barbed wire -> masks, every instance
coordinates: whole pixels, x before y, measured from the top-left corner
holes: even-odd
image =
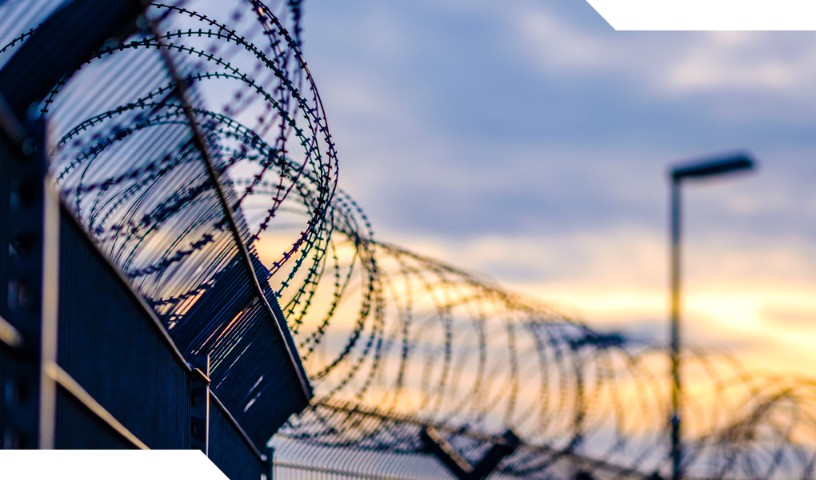
[[[431,424],[445,434],[465,459],[475,460],[508,427],[522,437],[523,445],[500,464],[499,473],[509,476],[568,479],[578,470],[612,478],[635,477],[664,470],[668,456],[668,361],[660,346],[615,333],[601,332],[549,305],[512,292],[487,279],[376,238],[365,212],[338,184],[337,155],[318,90],[300,50],[301,2],[237,0],[229,5],[190,0],[151,5],[147,18],[155,27],[103,48],[73,75],[59,83],[40,106],[54,133],[50,170],[62,198],[102,249],[143,296],[186,354],[211,354],[221,396],[237,388],[227,381],[237,347],[252,337],[257,320],[254,302],[210,312],[205,326],[192,322],[207,293],[226,288],[230,298],[242,299],[249,279],[234,275],[236,247],[189,128],[193,116],[236,217],[236,227],[251,256],[257,280],[281,307],[316,395],[310,406],[280,429],[275,441],[284,456],[314,448],[411,456],[424,453],[419,430]],[[810,478],[816,461],[813,379],[754,375],[727,354],[691,349],[684,351],[685,473],[699,478]],[[158,55],[168,51],[189,94],[191,109],[179,98],[176,81]],[[0,52],[0,62],[31,34],[21,26]],[[257,398],[254,385],[236,396],[249,408]],[[258,364],[252,374],[262,379],[267,366]],[[359,461],[350,454],[339,461]]]

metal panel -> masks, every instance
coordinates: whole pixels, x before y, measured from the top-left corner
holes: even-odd
[[[63,252],[60,271],[61,292],[59,305],[60,325],[58,353],[58,363],[126,427],[152,448],[190,448],[190,434],[189,369],[163,333],[158,322],[140,299],[96,250],[84,232],[66,211],[61,218],[61,248]]]
[[[55,447],[61,449],[127,449],[134,448],[133,444],[128,441],[90,411],[79,401],[62,389],[58,389],[56,406],[57,414],[55,437]]]
[[[255,449],[251,441],[240,428],[221,403],[215,399],[210,410],[210,436],[209,459],[226,475],[233,480],[257,480],[271,476],[271,468],[268,459]]]

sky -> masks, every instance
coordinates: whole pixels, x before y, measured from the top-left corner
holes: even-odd
[[[732,349],[746,364],[776,371],[809,374],[809,362],[816,362],[816,270],[816,190],[810,188],[816,172],[816,33],[800,32],[616,32],[586,3],[579,0],[448,1],[310,0],[304,3],[304,52],[324,102],[340,160],[340,186],[357,199],[371,218],[377,237],[488,276],[517,291],[545,300],[601,329],[622,330],[639,337],[665,341],[668,324],[668,168],[674,164],[745,149],[755,156],[760,168],[750,175],[684,185],[684,338],[691,344]]]

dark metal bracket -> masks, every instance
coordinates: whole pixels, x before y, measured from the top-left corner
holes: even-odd
[[[436,428],[427,425],[420,432],[420,439],[425,449],[438,458],[458,480],[481,480],[487,478],[498,466],[503,459],[513,453],[521,443],[519,439],[512,430],[508,429],[502,436],[497,438],[494,443],[481,459],[474,465],[469,462],[457,452],[451,443],[446,440]]]

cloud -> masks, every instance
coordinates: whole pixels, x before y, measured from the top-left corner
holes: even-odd
[[[796,101],[797,109],[780,106],[803,93],[801,88],[788,91],[780,86],[810,85],[811,34],[695,33],[615,33],[584,2],[548,3],[522,1],[504,5],[487,2],[385,4],[368,0],[343,4],[315,1],[308,18],[306,42],[340,153],[342,186],[361,201],[379,230],[397,236],[407,233],[492,236],[498,233],[536,236],[619,223],[632,224],[663,233],[665,220],[665,172],[669,162],[738,147],[751,147],[762,163],[759,174],[748,179],[688,190],[692,228],[715,231],[725,219],[738,219],[729,226],[752,235],[810,237],[814,225],[798,221],[816,210],[816,194],[807,181],[814,173],[811,138],[816,138],[806,101]],[[787,73],[772,81],[762,72],[777,64]],[[757,91],[739,94],[739,84]]]
[[[641,339],[665,342],[668,316],[668,256],[666,239],[651,232],[633,227],[619,227],[598,231],[568,232],[543,238],[500,236],[450,240],[443,236],[429,237],[406,236],[401,240],[416,249],[475,271],[486,273],[508,287],[554,305],[558,310],[585,320],[600,330],[622,331]],[[793,360],[796,356],[809,356],[816,337],[816,306],[810,244],[802,244],[797,248],[768,246],[746,250],[733,248],[728,239],[705,238],[697,239],[687,251],[683,282],[683,336],[688,345],[723,347],[739,354],[744,361],[771,370],[778,369],[802,371],[804,367]]]
[[[592,25],[581,25],[574,17],[586,13],[577,8],[570,12],[558,12],[548,4],[520,2],[507,10],[515,11],[507,21],[515,24],[519,46],[516,51],[534,61],[544,75],[578,75],[593,74],[635,82],[639,88],[654,95],[682,96],[725,89],[744,93],[784,95],[792,89],[800,90],[812,84],[816,74],[811,67],[816,56],[814,33],[768,32],[615,32]]]
[[[629,323],[632,329],[654,336],[665,316],[667,189],[667,165],[734,149],[749,149],[761,163],[755,175],[684,188],[689,330],[699,340],[739,345],[755,359],[772,351],[789,360],[813,339],[783,306],[795,301],[781,293],[794,291],[799,299],[812,295],[816,204],[814,152],[816,99],[810,92],[816,78],[814,33],[613,32],[585,2],[494,2],[473,0],[397,2],[313,0],[305,19],[306,47],[340,152],[341,184],[367,210],[381,238],[425,252],[465,268],[483,272],[525,292],[557,302],[611,328]],[[782,353],[788,339],[794,347]]]
[[[791,34],[748,32],[710,32],[683,50],[667,71],[666,83],[669,88],[681,92],[715,90],[725,88],[742,90],[750,92],[772,92],[777,95],[812,84],[815,75],[809,66],[816,58],[816,49],[811,44],[814,36],[809,33]]]
[[[777,328],[783,328],[810,331],[816,330],[816,302],[811,302],[811,305],[792,305],[785,303],[767,304],[761,309],[761,314],[772,327]],[[800,302],[803,298],[799,298]]]

